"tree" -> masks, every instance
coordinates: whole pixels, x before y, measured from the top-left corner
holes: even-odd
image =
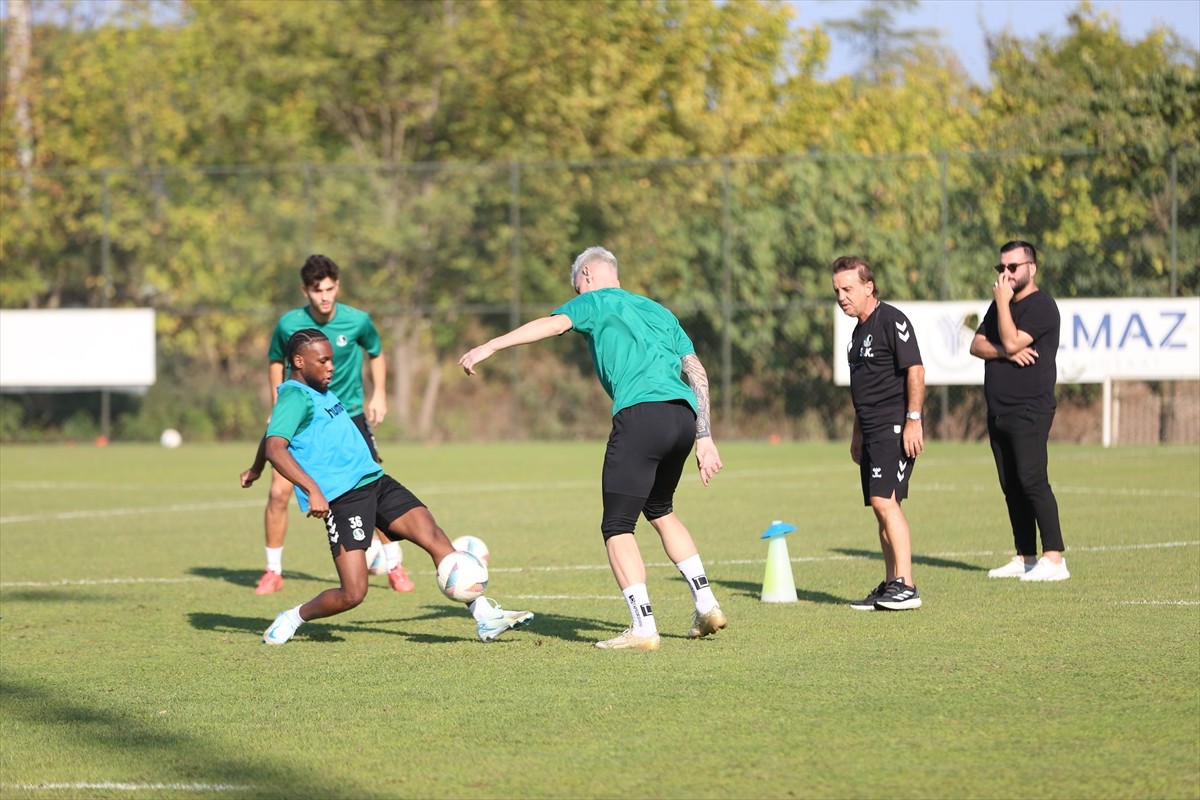
[[[862,9],[858,17],[832,21],[827,24],[835,35],[844,38],[861,53],[863,69],[870,83],[881,84],[897,74],[895,65],[910,58],[938,40],[937,30],[922,28],[900,28],[896,15],[919,7],[919,0],[870,0],[859,5]]]
[[[1181,210],[1180,288],[1193,295],[1199,290],[1200,222],[1196,217],[1197,190],[1195,179],[1172,184],[1172,162],[1178,174],[1196,176],[1200,158],[1197,146],[1200,85],[1196,54],[1165,29],[1153,31],[1140,41],[1125,41],[1115,21],[1083,2],[1068,19],[1071,33],[1060,39],[1044,35],[1029,43],[1003,33],[989,38],[994,88],[989,92],[985,112],[993,124],[992,147],[1024,150],[1023,171],[995,184],[1000,192],[993,207],[1004,210],[1004,218],[992,218],[997,228],[1024,231],[1056,255],[1059,265],[1104,266],[1067,275],[1046,276],[1065,293],[1084,296],[1161,295],[1167,290],[1166,276],[1171,267],[1168,240],[1172,191]]]

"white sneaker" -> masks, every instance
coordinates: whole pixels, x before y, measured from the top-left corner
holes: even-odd
[[[477,633],[482,642],[491,642],[505,632],[511,629],[528,626],[534,615],[531,611],[514,611],[502,609],[499,604],[485,597],[479,597],[480,601],[486,603],[489,610],[489,617],[482,621],[477,621]]]
[[[1004,578],[1013,577],[1020,578],[1033,569],[1035,565],[1025,561],[1023,556],[1018,555],[1002,566],[988,571],[988,578]]]
[[[1059,581],[1068,579],[1070,575],[1065,560],[1057,564],[1042,556],[1031,570],[1020,576],[1019,581]]]
[[[291,620],[287,611],[283,611],[277,616],[272,624],[266,631],[263,636],[263,643],[273,645],[281,645],[287,642],[296,631],[298,626],[294,625]]]

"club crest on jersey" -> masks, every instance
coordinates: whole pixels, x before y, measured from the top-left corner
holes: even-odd
[[[874,355],[872,350],[873,336],[869,333],[864,340],[859,351],[860,358],[873,358]]]
[[[345,347],[348,343],[348,339],[344,334],[336,336],[336,345],[339,347]]]

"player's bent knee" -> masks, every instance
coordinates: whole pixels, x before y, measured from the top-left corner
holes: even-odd
[[[367,591],[364,585],[363,588],[343,589],[341,593],[342,605],[342,611],[348,611],[358,606],[364,601]]]

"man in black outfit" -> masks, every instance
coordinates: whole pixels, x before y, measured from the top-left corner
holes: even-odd
[[[1023,581],[1061,581],[1070,577],[1063,554],[1064,548],[1056,499],[1047,478],[1047,442],[1055,412],[1056,355],[1060,336],[1060,315],[1055,301],[1036,286],[1037,256],[1034,246],[1018,239],[1002,245],[996,270],[999,275],[993,287],[994,299],[972,341],[971,354],[986,361],[984,389],[988,411],[988,431],[1001,486],[1006,500],[1016,553],[1008,563],[988,572],[990,578],[1016,577]],[[1037,558],[1037,536],[1040,529],[1043,555]]]
[[[907,317],[894,307],[880,301],[870,266],[858,256],[843,256],[833,263],[833,284],[838,304],[846,315],[858,319],[848,350],[852,398],[856,413],[851,446],[851,458],[859,465],[864,503],[872,508],[878,521],[878,532],[885,563],[885,579],[863,599],[849,603],[853,610],[913,610],[923,604],[912,577],[910,528],[900,505],[907,495],[916,456],[923,451],[922,405],[925,391],[924,370],[915,333]]]

